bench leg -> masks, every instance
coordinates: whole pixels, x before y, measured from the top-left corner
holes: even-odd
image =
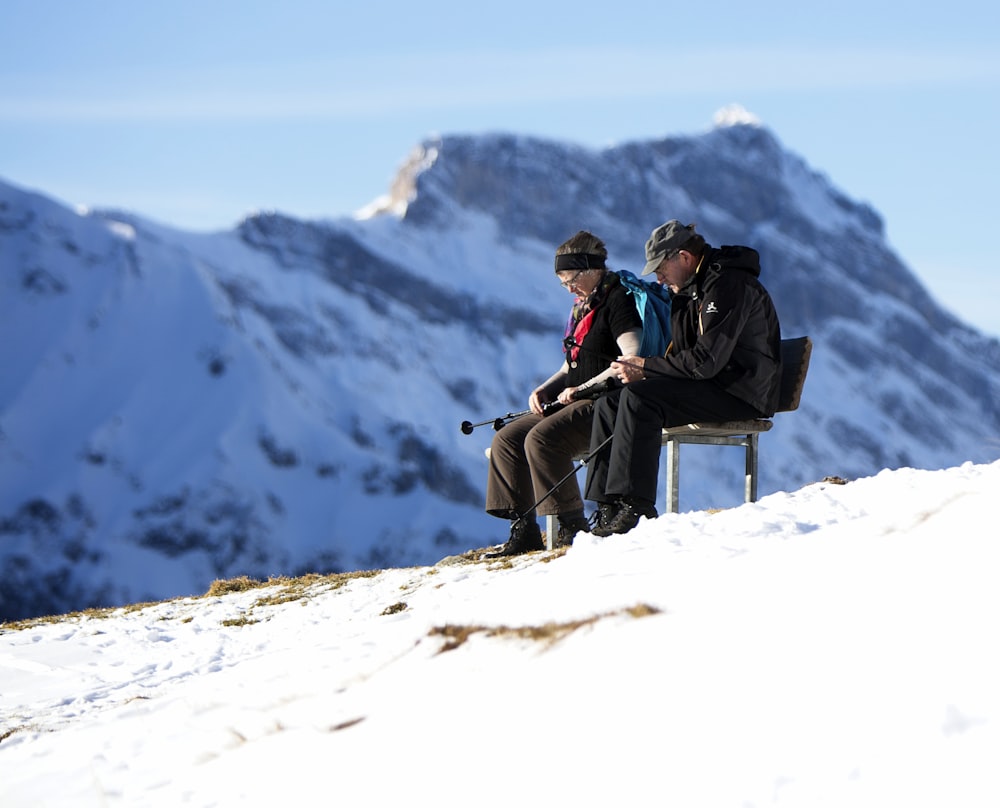
[[[758,447],[758,434],[754,433],[747,436],[746,453],[745,502],[756,502],[757,498]]]
[[[666,467],[666,488],[665,495],[667,512],[674,513],[679,513],[679,458],[680,446],[678,442],[668,439],[666,443],[667,450]]]
[[[546,541],[545,539],[546,549],[550,551],[554,549],[554,543],[558,534],[558,517],[555,515],[547,515],[545,519]]]

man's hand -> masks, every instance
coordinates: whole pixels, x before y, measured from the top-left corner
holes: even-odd
[[[620,356],[616,361],[611,364],[611,369],[620,380],[625,384],[645,378],[644,369],[644,358],[637,356]]]

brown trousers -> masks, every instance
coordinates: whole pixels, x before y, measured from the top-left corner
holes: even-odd
[[[593,417],[593,400],[574,402],[551,415],[543,416],[529,414],[512,421],[496,433],[491,444],[486,494],[486,511],[492,515],[511,519],[523,515],[557,483],[569,474],[574,466],[574,458],[588,453]],[[556,491],[537,507],[537,515],[542,516],[573,512],[584,507],[576,475],[571,475]]]

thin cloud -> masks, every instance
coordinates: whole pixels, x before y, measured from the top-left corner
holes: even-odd
[[[758,47],[686,54],[675,47],[666,62],[662,51],[619,47],[590,48],[582,61],[576,48],[539,51],[487,51],[397,55],[389,58],[343,59],[278,67],[202,69],[196,72],[132,76],[127,85],[99,76],[78,75],[57,85],[40,76],[25,76],[0,95],[0,121],[8,123],[119,123],[269,121],[304,119],[347,120],[393,116],[419,110],[490,107],[579,100],[666,99],[710,92],[770,92],[781,93],[918,88],[961,84],[994,85],[1000,77],[1000,63],[993,54],[958,51],[934,52],[877,48]],[[675,75],[664,82],[664,69]]]

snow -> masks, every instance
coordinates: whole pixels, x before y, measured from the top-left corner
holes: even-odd
[[[718,128],[743,124],[755,126],[762,126],[762,122],[760,118],[747,110],[746,108],[739,104],[734,103],[725,106],[716,111],[713,117],[713,125]]]
[[[581,536],[565,554],[535,553],[506,562],[451,558],[431,567],[391,569],[365,576],[272,582],[260,588],[6,626],[0,632],[0,797],[4,806],[244,806],[321,800],[323,804],[483,806],[518,804],[732,806],[996,806],[1000,800],[1000,690],[995,625],[1000,606],[993,521],[1000,462],[934,471],[899,469],[842,485],[833,479],[724,511],[664,515],[616,538]]]
[[[136,238],[136,231],[134,226],[130,224],[111,220],[107,222],[107,226],[110,231],[126,241],[134,241]]]

